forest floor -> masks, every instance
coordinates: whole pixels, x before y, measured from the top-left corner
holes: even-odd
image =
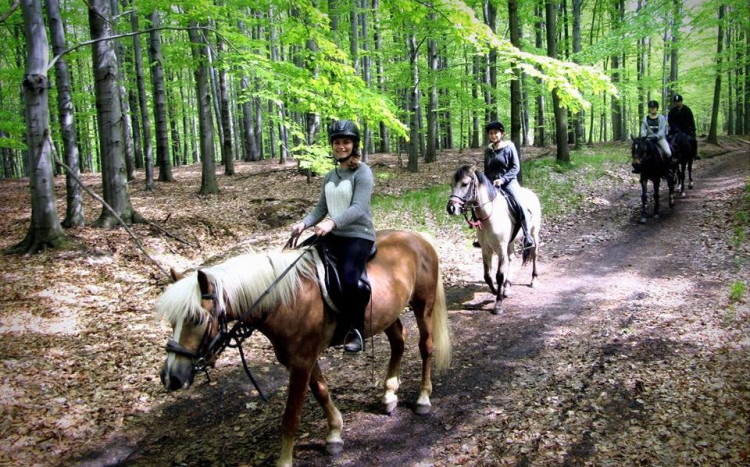
[[[340,348],[327,350],[320,359],[334,400],[344,417],[344,452],[334,459],[324,452],[325,420],[313,399],[308,397],[294,451],[297,466],[352,465],[444,466],[469,465],[750,465],[750,308],[747,300],[729,300],[733,283],[750,283],[750,236],[747,221],[738,228],[738,213],[750,213],[747,185],[750,172],[750,141],[726,137],[720,146],[699,144],[703,158],[694,165],[695,188],[669,208],[662,188],[662,216],[639,225],[640,189],[627,161],[630,147],[622,146],[623,160],[597,182],[586,182],[580,209],[543,222],[538,287],[529,289],[530,269],[513,262],[516,284],[501,316],[490,315],[493,299],[482,279],[481,253],[471,247],[472,233],[461,219],[432,228],[441,259],[453,339],[453,366],[433,378],[432,412],[425,417],[414,414],[420,371],[416,326],[412,314],[402,316],[408,336],[401,377],[400,406],[389,416],[383,414],[379,401],[389,351],[384,336],[375,337],[374,358],[343,356]],[[281,413],[285,402],[286,374],[263,335],[254,335],[244,346],[256,378],[270,400],[264,404],[245,375],[235,351],[226,351],[213,371],[211,383],[200,376],[188,391],[166,393],[158,377],[170,328],[154,318],[152,306],[168,281],[133,245],[124,229],[105,231],[84,227],[66,231],[72,240],[67,249],[27,256],[0,256],[0,440],[0,465],[160,465],[215,466],[273,465],[278,456]],[[238,164],[234,177],[219,176],[221,195],[199,196],[200,172],[197,166],[174,169],[176,183],[159,183],[155,192],[144,192],[141,179],[131,183],[131,199],[138,212],[170,233],[142,224],[133,227],[149,254],[166,267],[185,270],[240,249],[279,250],[291,224],[308,211],[319,193],[319,177],[308,183],[293,166],[267,162]],[[457,165],[479,161],[479,152],[441,154],[439,163],[422,164],[418,175],[405,172],[395,155],[372,155],[377,194],[394,194],[433,185],[447,185]],[[28,180],[0,181],[0,249],[22,241],[30,222]],[[86,221],[93,224],[101,209],[87,198]],[[64,213],[64,179],[57,177],[58,213]],[[99,175],[84,175],[85,183],[99,190]],[[445,212],[424,213],[427,224]]]

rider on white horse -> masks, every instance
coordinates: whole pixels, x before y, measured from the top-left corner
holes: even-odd
[[[520,160],[517,149],[513,142],[503,140],[505,129],[503,123],[496,121],[492,121],[485,126],[490,142],[484,153],[484,173],[493,183],[495,187],[501,189],[510,196],[518,207],[520,221],[523,232],[523,249],[533,248],[534,242],[529,229],[525,211],[517,192],[520,187],[517,179],[520,169]]]

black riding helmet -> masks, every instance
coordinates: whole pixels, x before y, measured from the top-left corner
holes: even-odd
[[[486,125],[485,128],[485,133],[489,133],[490,130],[494,129],[504,133],[505,131],[504,125],[501,122],[497,121],[492,121]]]
[[[659,108],[659,103],[655,100],[650,100],[648,103],[648,108]]]
[[[331,123],[328,129],[329,139],[329,143],[332,143],[334,138],[347,137],[353,140],[355,150],[358,148],[360,140],[360,135],[358,127],[353,121],[344,119],[345,120],[337,120]]]

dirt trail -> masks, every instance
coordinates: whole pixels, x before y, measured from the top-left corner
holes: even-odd
[[[480,253],[466,245],[441,245],[441,257],[468,264],[471,271],[465,285],[447,287],[454,349],[453,368],[434,378],[433,412],[424,418],[413,414],[420,370],[414,321],[408,313],[404,319],[409,335],[402,376],[399,408],[390,416],[382,415],[378,401],[388,350],[383,337],[377,338],[373,381],[369,358],[348,358],[329,348],[322,361],[335,403],[345,417],[344,452],[334,460],[325,453],[322,411],[308,398],[295,452],[296,466],[351,465],[585,465],[722,463],[741,465],[749,462],[750,392],[746,375],[750,375],[748,305],[728,306],[729,283],[741,273],[732,259],[732,232],[728,215],[736,209],[750,169],[747,152],[738,151],[699,161],[694,171],[695,187],[671,209],[664,204],[661,219],[638,225],[640,194],[638,186],[608,194],[585,221],[545,237],[540,264],[540,282],[536,290],[525,287],[530,271],[515,264],[517,284],[500,317],[488,313],[493,301],[481,279]],[[133,430],[114,436],[110,445],[88,455],[85,465],[273,465],[276,459],[286,380],[282,367],[257,376],[271,401],[262,403],[232,356],[228,358],[219,383],[200,384]],[[741,266],[747,282],[747,251]],[[266,358],[271,349],[258,343]]]

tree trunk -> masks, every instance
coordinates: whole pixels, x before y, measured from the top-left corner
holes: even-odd
[[[140,118],[143,139],[142,137],[143,164],[145,171],[145,187],[146,191],[152,191],[154,187],[153,166],[153,152],[152,145],[151,126],[148,108],[148,97],[146,93],[146,88],[144,76],[143,60],[141,44],[141,39],[138,34],[133,37],[133,48],[135,61],[136,83],[138,95]],[[132,10],[130,14],[131,28],[134,32],[139,30],[138,17],[136,11]],[[130,5],[132,8],[132,0]]]
[[[552,93],[556,127],[555,133],[557,148],[557,162],[570,162],[569,148],[567,142],[567,118],[565,110],[560,106],[560,100],[557,89],[553,89]],[[557,58],[556,17],[555,5],[551,0],[546,0],[546,7],[547,39],[547,47],[548,55],[552,58]]]
[[[219,91],[221,116],[223,132],[222,135],[222,157],[225,167],[224,174],[229,176],[234,175],[234,154],[232,142],[232,126],[227,79],[226,67],[221,67],[219,71]],[[218,58],[222,59],[226,46],[221,38],[217,38],[218,44]]]
[[[125,56],[124,48],[119,39],[114,39],[115,54],[117,62],[118,75],[117,78],[119,87],[120,101],[122,107],[123,123],[123,141],[127,176],[127,180],[131,181],[135,179],[135,167],[133,141],[133,132],[131,124],[130,109],[127,90],[125,84],[125,79],[122,70],[123,57]],[[112,29],[113,34],[117,34],[115,27],[119,13],[117,0],[110,0],[111,14],[113,20]]]
[[[668,96],[670,103],[673,97],[677,92],[674,88],[678,82],[679,75],[678,70],[678,53],[681,40],[680,29],[682,25],[682,0],[673,0],[673,17],[670,50],[670,92]]]
[[[437,122],[438,100],[437,81],[438,59],[437,42],[431,39],[427,41],[428,47],[428,54],[427,59],[430,72],[429,95],[427,113],[427,138],[424,159],[427,164],[437,160],[438,128]],[[430,18],[435,20],[435,14],[431,12]]]
[[[536,102],[537,111],[534,138],[534,146],[539,147],[546,147],[547,143],[546,130],[545,103],[544,88],[541,78],[535,78],[539,91]],[[538,5],[535,9],[537,21],[535,25],[535,48],[542,49],[544,45],[543,40],[543,33],[545,26],[542,7]]]
[[[718,19],[718,36],[716,62],[716,73],[714,91],[714,96],[709,133],[707,138],[707,142],[718,145],[717,134],[719,107],[721,96],[721,78],[723,42],[723,28],[725,7],[722,3],[719,8]]]
[[[28,52],[23,82],[23,90],[26,107],[25,115],[27,128],[27,141],[32,171],[30,179],[32,213],[29,230],[23,241],[8,249],[7,253],[35,253],[48,247],[58,247],[65,239],[57,216],[56,201],[54,191],[53,167],[51,161],[51,149],[49,133],[48,80],[46,73],[49,56],[48,44],[39,0],[22,0],[21,4],[26,42]]]
[[[581,17],[583,0],[572,0],[573,19],[572,22],[572,37],[573,58],[576,63],[581,63],[577,54],[582,51],[581,30]],[[575,135],[575,150],[581,149],[585,136],[584,126],[585,118],[585,110],[582,108],[575,113],[573,127]]]
[[[486,104],[489,111],[486,119],[492,121],[498,119],[497,98],[497,50],[493,48],[489,50],[487,65],[487,78],[488,90],[486,94]],[[494,1],[490,0],[484,0],[483,6],[485,23],[489,26],[493,33],[497,33],[497,7]]]
[[[418,166],[420,142],[419,144],[420,135],[418,124],[419,120],[420,106],[419,74],[418,61],[418,52],[417,39],[415,34],[412,32],[407,35],[407,49],[409,56],[409,62],[411,73],[411,84],[408,90],[408,107],[407,111],[410,116],[409,121],[410,134],[408,162],[407,168],[411,172],[418,172]]]
[[[150,17],[152,29],[150,34],[149,49],[149,59],[151,66],[151,76],[156,136],[156,158],[159,169],[159,175],[158,180],[164,182],[173,182],[169,153],[168,124],[167,120],[166,97],[160,33],[158,29],[160,22],[158,10],[154,9]]]
[[[63,144],[63,157],[66,163],[71,169],[72,173],[66,173],[66,215],[62,225],[67,228],[82,226],[85,222],[83,210],[82,191],[75,178],[80,176],[79,163],[79,151],[77,143],[70,75],[66,60],[61,56],[55,64],[58,108]],[[66,48],[63,22],[60,13],[58,0],[47,0],[46,5],[53,51],[56,56],[62,53]]]
[[[94,84],[100,145],[103,191],[103,199],[127,225],[140,220],[132,207],[129,195],[125,162],[125,152],[122,108],[120,102],[120,93],[117,81],[118,71],[117,62],[113,41],[101,40],[92,44],[94,69]],[[113,35],[109,0],[92,0],[89,9],[89,22],[92,40],[103,39]],[[111,228],[117,225],[119,221],[107,208],[103,207],[101,214],[95,224],[100,227]]]
[[[191,21],[188,33],[190,40],[195,66],[196,95],[199,126],[200,154],[202,165],[202,174],[200,194],[215,194],[219,192],[215,174],[214,145],[214,131],[211,104],[211,98],[208,74],[206,44],[201,35],[197,30],[198,25],[195,21]]]
[[[521,107],[522,97],[521,93],[520,70],[512,63],[514,75],[510,82],[510,137],[515,146],[520,149],[522,147],[521,140],[522,127],[521,122]],[[521,28],[518,13],[518,4],[517,0],[508,0],[508,17],[511,43],[520,50],[521,46],[520,40]]]
[[[376,58],[377,78],[378,88],[381,92],[385,92],[386,87],[385,80],[383,50],[381,28],[379,12],[380,8],[380,4],[379,0],[372,0],[374,39],[375,54]],[[379,125],[380,145],[378,150],[382,153],[386,153],[389,149],[389,135],[385,123],[381,121]]]

